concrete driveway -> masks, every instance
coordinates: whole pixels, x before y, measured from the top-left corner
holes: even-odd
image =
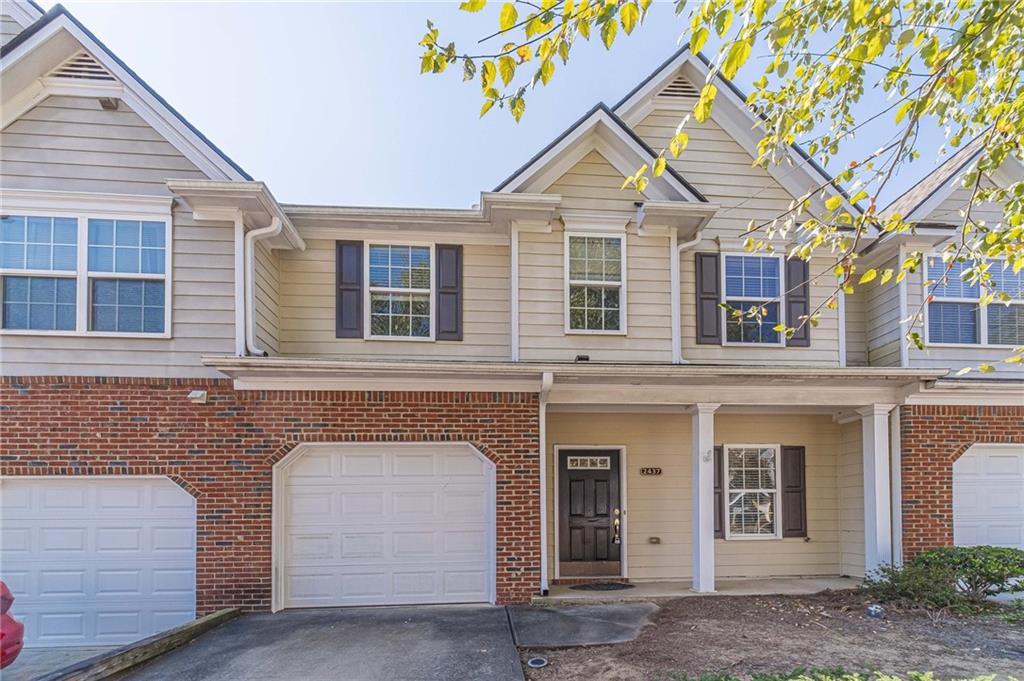
[[[349,608],[284,611],[276,614],[250,614],[232,620],[125,676],[132,681],[239,681],[264,681],[286,679],[301,681],[415,681],[463,679],[467,680],[522,681],[523,674],[505,608],[489,606],[418,606],[414,607]]]

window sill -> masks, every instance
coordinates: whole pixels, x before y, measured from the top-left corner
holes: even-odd
[[[567,335],[585,335],[608,336],[626,336],[628,335],[626,330],[597,330],[575,329],[566,328],[564,332]]]
[[[409,342],[435,342],[435,338],[431,337],[395,336],[379,336],[370,335],[362,337],[364,341],[386,341]],[[337,339],[341,341],[346,339]]]
[[[0,336],[41,336],[64,337],[122,338],[145,339],[172,339],[171,333],[109,332],[87,331],[83,332],[67,330],[33,330],[11,329],[1,329]]]
[[[988,349],[1001,350],[1012,349],[1020,346],[1009,344],[998,344],[964,343],[927,343],[926,341],[924,351],[926,351],[930,348],[949,349],[963,349],[984,350]]]
[[[748,347],[775,348],[784,349],[790,347],[783,343],[740,342],[728,341],[722,341],[722,347]]]
[[[786,539],[777,535],[769,536],[731,536],[720,539],[723,541],[771,541],[781,540]]]

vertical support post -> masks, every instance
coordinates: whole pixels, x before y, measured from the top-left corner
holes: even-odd
[[[863,457],[865,568],[869,572],[875,570],[882,564],[891,563],[893,558],[892,543],[891,507],[889,414],[895,406],[891,404],[876,404],[857,410],[862,419]]]
[[[692,406],[692,543],[693,568],[692,573],[692,589],[697,592],[707,593],[715,591],[714,530],[714,414],[720,404],[700,403]]]

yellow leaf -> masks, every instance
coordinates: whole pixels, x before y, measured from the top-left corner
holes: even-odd
[[[893,276],[893,271],[891,268],[887,268],[882,272],[882,276],[880,282],[883,285],[889,281]]]
[[[875,268],[871,268],[863,273],[859,280],[858,284],[864,284],[869,282],[875,279],[877,275],[877,271]]]
[[[503,83],[506,86],[513,80],[516,69],[516,64],[514,59],[506,55],[499,58],[498,63],[498,70]]]
[[[467,0],[459,4],[459,10],[469,12],[479,12],[485,7],[487,0]]]
[[[669,145],[670,151],[674,157],[678,157],[686,148],[688,145],[688,133],[680,132],[674,136]]]
[[[554,63],[551,59],[547,59],[542,62],[540,69],[540,75],[542,83],[546,85],[554,75],[555,67]]]
[[[985,374],[994,372],[995,368],[989,364],[982,364],[978,366],[980,372]]]
[[[490,60],[482,62],[480,73],[481,75],[481,88],[485,91],[493,87],[496,76],[496,70],[494,62]]]
[[[722,73],[727,78],[734,78],[738,70],[747,60],[751,51],[751,44],[745,41],[741,40],[733,43],[728,52],[722,67]]]
[[[639,19],[639,10],[636,4],[628,3],[621,7],[620,14],[620,18],[623,28],[627,34],[631,34]]]
[[[488,99],[484,103],[481,108],[479,116],[482,117],[494,106],[495,100]]]
[[[957,376],[961,376],[965,375],[971,371],[973,367],[967,366],[958,370],[955,375]]]
[[[516,51],[517,56],[518,56],[521,62],[525,62],[529,61],[532,57],[532,52],[529,46],[524,45],[519,47]]]
[[[832,211],[836,210],[840,206],[842,202],[842,198],[839,196],[833,196],[825,201],[825,206],[827,210]]]
[[[660,156],[654,161],[653,171],[653,175],[657,177],[658,176],[662,175],[666,168],[666,160],[664,156]]]
[[[717,93],[717,87],[713,84],[709,83],[704,85],[697,103],[694,108],[694,116],[698,122],[704,122],[709,118],[711,113],[714,99]]]
[[[618,28],[617,23],[610,19],[605,21],[601,29],[601,37],[606,49],[610,49],[615,39]]]
[[[500,30],[504,31],[509,29],[515,25],[518,19],[518,12],[514,4],[509,1],[502,6],[500,13],[499,24]]]

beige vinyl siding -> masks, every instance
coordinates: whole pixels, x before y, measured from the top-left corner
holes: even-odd
[[[233,226],[228,223],[195,223],[189,210],[174,210],[172,217],[172,338],[109,338],[82,336],[0,335],[4,375],[58,375],[191,376],[218,376],[216,372],[200,365],[202,354],[230,354],[234,352]],[[96,98],[51,96],[9,125],[1,134],[0,184],[5,188],[169,196],[164,178],[205,178],[195,166],[123,103],[117,112],[103,111]]]
[[[0,136],[3,153],[0,162],[0,183],[6,188],[33,189],[152,195],[169,195],[165,179],[206,179],[205,175],[123,102],[117,111],[104,111],[95,97],[50,96],[5,128]]]
[[[523,361],[572,360],[578,354],[589,354],[591,361],[671,362],[670,243],[667,237],[638,236],[633,223],[627,228],[625,275],[626,297],[626,335],[565,333],[565,233],[555,221],[552,233],[521,233],[519,239],[519,313],[520,356]],[[590,153],[548,188],[547,192],[563,196],[563,209],[622,216],[624,221],[635,213],[635,192],[621,190],[622,175],[596,151]]]
[[[201,365],[200,356],[212,354],[233,354],[234,347],[233,224],[195,224],[189,211],[174,211],[173,220],[172,339],[29,335],[0,335],[0,353],[3,376],[50,375],[185,377],[220,376],[216,372]]]
[[[839,426],[840,447],[838,461],[838,476],[837,495],[840,511],[840,541],[841,563],[840,573],[846,576],[863,577],[865,569],[864,525],[863,455],[862,450],[862,424],[860,418]]]
[[[553,579],[558,553],[555,541],[555,501],[558,491],[555,475],[554,446],[589,445],[602,446],[625,445],[624,479],[626,486],[626,550],[629,578],[635,581],[688,580],[692,575],[691,472],[691,416],[681,414],[567,413],[549,412],[547,420],[549,575]],[[758,540],[715,540],[716,576],[720,578],[831,575],[840,574],[840,505],[837,495],[840,448],[840,428],[828,415],[722,414],[715,416],[715,442],[722,444],[766,443],[805,446],[809,542],[801,538]],[[640,476],[640,467],[661,467],[661,476]],[[650,544],[649,537],[659,537],[662,543]]]
[[[267,247],[264,242],[257,241],[255,245],[254,272],[254,284],[255,338],[259,346],[270,354],[279,354],[279,314],[278,293],[280,280],[278,254]]]
[[[808,538],[791,538],[760,540],[716,540],[715,545],[716,576],[720,578],[743,577],[837,575],[839,571],[839,506],[836,498],[839,428],[829,415],[762,415],[720,414],[715,417],[715,441],[722,444],[771,444],[804,446]]]
[[[884,285],[874,282],[859,287],[851,297],[862,296],[867,311],[866,318],[866,338],[868,362],[871,366],[899,366],[901,335],[900,328],[899,285],[894,278]],[[877,267],[880,271],[887,269],[899,270],[898,258],[894,258]]]
[[[5,45],[22,30],[21,25],[10,16],[3,13],[0,17],[0,46]]]
[[[965,211],[970,202],[973,188],[958,187],[928,215],[922,218],[921,222],[932,222],[945,223],[959,226],[963,224]],[[994,226],[1002,221],[1004,214],[1002,208],[997,204],[986,202],[979,203],[971,208],[971,220],[976,221],[982,221],[990,226]],[[989,178],[984,177],[981,184],[982,188],[991,188],[995,185]]]
[[[720,251],[716,238],[739,239],[752,219],[762,223],[787,212],[792,197],[763,169],[752,166],[752,158],[731,136],[713,121],[702,123],[691,121],[686,126],[690,144],[678,159],[670,159],[669,163],[711,202],[723,206],[705,228],[703,241],[692,249],[682,253],[680,262],[682,349],[684,359],[695,362],[729,364],[796,363],[813,366],[839,366],[838,312],[824,309],[819,324],[811,332],[811,346],[804,348],[700,345],[696,344],[695,251]],[[636,131],[655,149],[666,147],[681,119],[680,111],[655,110],[636,126]],[[811,309],[815,307],[832,294],[834,278],[826,275],[811,281]],[[812,260],[809,270],[812,278],[830,268],[828,256],[823,255]]]
[[[846,364],[851,367],[868,365],[867,339],[867,324],[866,315],[865,294],[856,292],[845,296],[844,304],[846,316],[845,324],[846,338]]]
[[[317,356],[340,356],[356,359],[398,359],[509,360],[510,354],[510,255],[508,246],[465,244],[463,254],[464,328],[463,341],[367,340],[335,337],[335,241],[306,235],[306,251],[279,251],[278,258],[280,271],[279,308],[280,327],[279,350],[282,355]],[[402,244],[400,234],[380,242]],[[344,238],[344,233],[339,231],[339,238]]]

